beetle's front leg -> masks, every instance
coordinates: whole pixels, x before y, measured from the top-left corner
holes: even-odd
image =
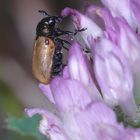
[[[54,31],[56,32],[56,36],[67,35],[73,35],[73,32],[69,31],[65,31],[60,29],[61,28],[58,28]]]
[[[66,40],[61,39],[59,38],[55,38],[54,41],[56,44],[60,44],[64,49],[68,50],[68,48],[64,46],[64,43],[68,45],[71,45],[71,43]]]
[[[76,29],[74,32],[70,31],[64,31],[58,28],[57,27],[56,32],[57,36],[66,35],[74,36],[78,33],[86,30],[88,28]]]
[[[84,28],[80,29],[76,29],[74,33],[74,35],[75,35],[80,32],[87,30],[87,28]]]

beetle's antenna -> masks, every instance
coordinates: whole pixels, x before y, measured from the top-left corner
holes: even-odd
[[[51,18],[55,19],[56,22],[61,22],[63,18],[62,16],[50,16],[46,11],[42,10],[38,10],[38,12],[43,14],[48,17],[53,17]]]
[[[50,16],[46,11],[42,10],[38,10],[38,12],[44,14],[46,16]]]

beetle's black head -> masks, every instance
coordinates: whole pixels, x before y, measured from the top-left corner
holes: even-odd
[[[45,33],[47,34],[48,33],[53,30],[54,30],[56,23],[55,19],[51,17],[46,17],[42,19],[38,24],[36,30],[37,35],[41,36],[42,35]]]
[[[41,23],[45,26],[49,26],[47,27],[55,26],[56,22],[54,18],[52,17],[47,17],[43,19],[42,18]]]
[[[51,34],[55,29],[55,25],[60,22],[62,21],[62,17],[58,16],[52,16],[48,15],[48,13],[47,12],[43,10],[39,10],[39,12],[44,14],[46,17],[41,20],[38,24],[36,30],[37,37],[38,36],[46,36]]]

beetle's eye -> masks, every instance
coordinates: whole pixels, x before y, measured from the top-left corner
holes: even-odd
[[[46,22],[45,21],[45,25],[48,25],[50,23]]]
[[[53,23],[53,20],[49,20],[49,24]]]

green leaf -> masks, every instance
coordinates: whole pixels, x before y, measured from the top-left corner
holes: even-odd
[[[140,118],[136,119],[138,120],[133,120],[124,114],[120,107],[118,106],[117,105],[114,109],[115,112],[117,117],[118,122],[124,123],[122,124],[126,127],[139,128],[140,128]]]
[[[116,106],[114,109],[115,112],[117,117],[118,122],[124,122],[125,118],[125,116],[123,112],[120,107],[121,106]]]
[[[34,116],[30,118],[26,116],[22,118],[19,119],[12,116],[9,116],[8,119],[8,128],[17,132],[18,132],[23,135],[28,135],[36,137],[39,140],[47,140],[47,138],[45,136],[41,135],[42,134],[38,131],[39,125],[39,124],[41,117],[40,115],[34,115]]]
[[[14,95],[13,90],[4,82],[0,79],[0,107],[1,113],[7,112],[13,114],[17,116],[19,116],[23,115],[23,111],[22,113],[23,108],[21,104],[18,100]]]
[[[21,135],[18,133],[14,131],[6,130],[8,129],[2,129],[1,127],[0,132],[0,140],[38,140],[34,138],[36,137],[29,136],[25,136]]]

